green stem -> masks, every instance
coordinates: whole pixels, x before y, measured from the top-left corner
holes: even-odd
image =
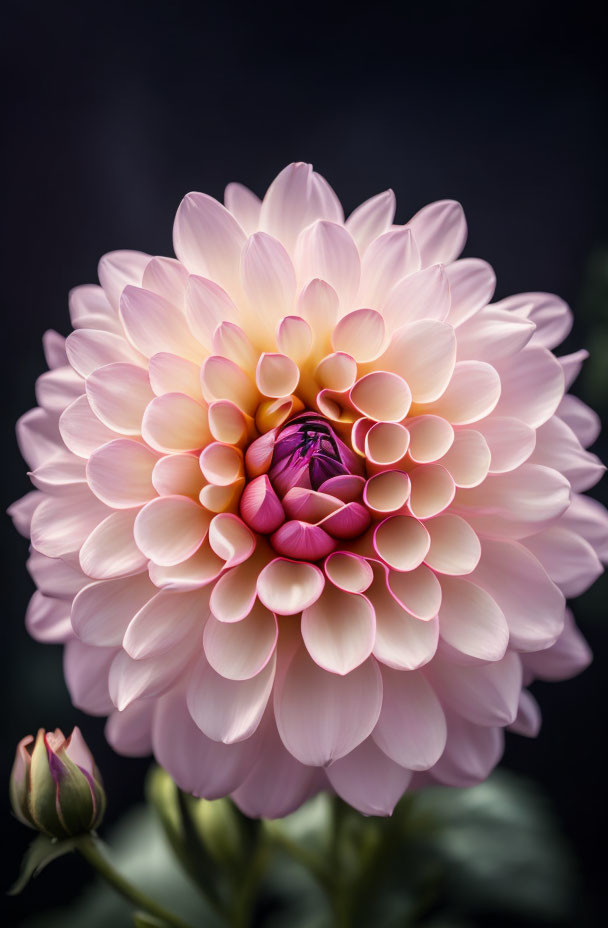
[[[101,851],[101,841],[88,834],[76,839],[76,848],[101,877],[120,895],[132,904],[136,908],[158,918],[173,928],[191,928],[186,922],[149,897],[133,885],[116,870]]]

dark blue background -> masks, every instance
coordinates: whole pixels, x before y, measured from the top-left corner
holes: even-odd
[[[72,285],[95,280],[97,257],[114,248],[170,254],[173,214],[184,192],[198,188],[221,198],[226,181],[241,180],[260,194],[287,161],[311,160],[337,190],[347,210],[388,185],[397,193],[399,222],[430,200],[450,196],[464,203],[471,231],[466,253],[488,259],[498,272],[498,297],[528,289],[556,291],[577,306],[592,249],[608,242],[606,111],[606,19],[598,7],[580,1],[571,9],[555,3],[376,3],[337,9],[326,3],[219,4],[172,2],[13,2],[3,7],[1,52],[4,148],[1,277],[2,508],[27,489],[26,469],[13,442],[13,421],[34,403],[33,380],[44,369],[39,337],[48,326],[68,334],[67,293]],[[578,603],[577,615],[597,655],[596,664],[577,681],[537,688],[545,723],[538,741],[509,738],[505,764],[535,778],[553,802],[586,880],[578,924],[595,924],[604,892],[605,770],[607,634],[605,620],[606,583],[602,581]],[[37,644],[27,638],[21,622],[32,587],[24,567],[27,547],[4,518],[1,524],[3,583],[2,637],[3,683],[2,783],[9,768],[16,740],[39,726],[82,724],[108,783],[111,820],[140,795],[145,763],[116,758],[103,740],[101,723],[72,710],[61,677],[61,649]],[[38,880],[36,891],[9,905],[9,919],[16,924],[22,912],[71,896],[86,874],[76,861],[62,862]],[[10,862],[0,882],[10,882],[27,837],[0,806],[0,819],[9,829]],[[597,328],[592,310],[578,317],[570,346],[580,348]]]

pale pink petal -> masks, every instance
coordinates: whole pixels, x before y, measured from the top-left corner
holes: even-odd
[[[65,407],[81,395],[84,389],[84,385],[80,376],[69,367],[63,367],[55,370],[46,372],[37,378],[35,386],[36,402],[46,411],[53,414],[60,414]]]
[[[210,599],[210,610],[219,621],[226,622],[238,622],[251,612],[256,599],[257,593],[256,587],[258,576],[262,568],[272,557],[271,552],[258,543],[256,550],[250,558],[233,568],[227,570],[213,586]]]
[[[134,660],[123,650],[118,652],[111,665],[108,678],[108,684],[111,698],[114,705],[121,712],[139,698],[157,696],[165,692],[180,678],[192,656],[191,646],[185,647],[183,642],[179,647],[174,647],[169,653],[140,660]]]
[[[456,430],[453,443],[447,453],[440,461],[441,465],[449,472],[456,486],[468,488],[479,485],[485,478],[490,470],[491,460],[491,452],[482,432],[472,429],[465,428]]]
[[[451,446],[454,440],[454,429],[446,419],[436,415],[422,415],[408,419],[407,428],[410,435],[409,454],[413,461],[420,464],[433,462],[444,456]]]
[[[122,334],[122,326],[117,312],[118,302],[115,307],[111,305],[102,287],[97,285],[84,285],[73,288],[69,293],[69,310],[71,323],[74,329],[81,328],[110,331],[116,334]]]
[[[86,378],[99,368],[108,364],[118,362],[125,362],[142,366],[143,358],[129,343],[122,335],[107,331],[88,329],[78,329],[69,335],[66,341],[66,351],[70,363],[77,373]]]
[[[146,504],[137,515],[134,526],[134,534],[136,542],[143,553],[158,565],[168,567],[176,565],[190,557],[200,546],[207,534],[210,518],[203,508],[189,498],[176,495],[157,498]]]
[[[322,177],[313,172],[311,164],[295,163],[286,167],[271,184],[263,200],[260,217],[260,228],[268,232],[280,240],[288,251],[292,251],[299,233],[303,228],[318,219],[328,219],[338,222],[342,222],[343,216],[338,200]]]
[[[508,727],[510,731],[523,736],[534,738],[539,734],[542,720],[539,706],[535,699],[529,691],[524,689],[520,692],[518,711],[516,718],[512,724]]]
[[[103,648],[87,645],[76,638],[68,642],[64,650],[63,661],[64,674],[71,701],[74,707],[95,716],[104,716],[113,710],[113,704],[109,694],[108,683],[109,668],[117,652],[117,648]]]
[[[496,276],[491,266],[485,261],[475,258],[468,258],[449,264],[446,268],[446,273],[450,287],[451,303],[448,321],[455,326],[459,326],[489,303],[494,293],[496,282]]]
[[[589,356],[589,352],[585,350],[580,350],[569,355],[563,356],[557,359],[564,373],[564,389],[568,390],[579,375],[584,362]]]
[[[567,598],[576,597],[588,589],[602,573],[604,569],[594,549],[589,542],[574,532],[557,524],[525,540],[525,545],[538,559],[551,579],[562,591]]]
[[[303,610],[301,628],[302,638],[311,657],[323,669],[335,674],[346,675],[363,663],[371,654],[375,637],[375,615],[373,607],[366,596],[346,592],[329,583],[315,604]]]
[[[336,351],[343,352],[351,356],[359,363],[371,361],[379,357],[384,346],[385,340],[385,327],[382,315],[373,309],[359,309],[347,314],[341,318],[332,334],[332,345]]]
[[[456,334],[451,326],[433,319],[423,319],[402,326],[393,335],[389,346],[378,363],[384,368],[397,373],[407,381],[414,403],[428,403],[438,399],[444,392],[451,379],[456,361]]]
[[[133,532],[134,522],[137,512],[134,508],[114,512],[97,525],[85,541],[79,552],[80,565],[85,574],[94,579],[102,580],[129,575],[144,569],[147,563],[147,558],[136,545]]]
[[[195,454],[177,453],[166,455],[158,459],[152,471],[152,482],[154,487],[159,495],[177,495],[188,496],[196,500],[203,485],[203,479],[198,458]]]
[[[334,328],[337,320],[339,301],[335,290],[325,281],[317,278],[309,282],[301,292],[298,299],[298,312],[309,323],[313,333],[314,343],[324,344],[326,339]]]
[[[394,217],[396,206],[395,193],[390,189],[368,199],[356,208],[347,219],[345,224],[362,254],[374,239],[390,227]]]
[[[277,331],[277,346],[281,352],[299,364],[307,358],[311,352],[313,341],[313,335],[312,330],[308,322],[300,316],[288,315],[280,321]]]
[[[320,387],[333,391],[341,392],[349,390],[355,382],[357,375],[357,363],[351,355],[341,352],[337,352],[328,355],[320,361],[315,371],[315,380]]]
[[[86,643],[100,647],[112,646],[117,647],[121,645],[126,628],[133,617],[154,595],[156,591],[147,574],[140,574],[132,577],[109,580],[92,583],[82,589],[74,599],[71,617],[73,629],[79,638]]]
[[[127,285],[141,285],[145,269],[152,256],[141,252],[125,250],[119,250],[105,254],[100,260],[98,266],[98,275],[105,294],[113,308],[118,311],[121,294]]]
[[[359,285],[360,273],[360,260],[357,248],[350,234],[343,226],[324,220],[319,220],[306,228],[299,235],[295,252],[295,264],[300,282],[304,284],[315,278],[320,278],[331,286],[338,295],[342,312],[346,312],[352,308]]]
[[[369,587],[373,580],[373,571],[368,561],[358,555],[345,551],[336,551],[328,556],[324,565],[325,574],[336,587],[349,593],[362,593]]]
[[[385,578],[378,575],[368,594],[376,610],[376,636],[373,652],[375,657],[384,665],[400,671],[411,671],[424,665],[432,659],[437,649],[439,628],[436,616],[426,621],[422,621],[407,611],[388,589]]]
[[[276,658],[274,654],[259,674],[245,680],[230,680],[216,672],[202,655],[194,669],[187,692],[187,703],[191,716],[201,731],[215,741],[231,744],[250,738],[259,725],[271,693],[275,676]]]
[[[442,589],[442,600],[439,616],[440,633],[443,640],[464,655],[486,661],[498,660],[503,657],[509,640],[509,629],[506,618],[495,599],[480,586],[466,579],[443,576],[441,581]]]
[[[417,519],[426,519],[436,515],[446,509],[454,498],[455,490],[454,481],[447,469],[440,464],[419,465],[410,472],[411,486],[411,493],[408,505],[411,512]]]
[[[93,529],[109,514],[108,508],[104,505],[87,488],[78,491],[68,496],[48,497],[37,507],[32,517],[31,530],[32,547],[49,557],[63,557],[75,554]]]
[[[67,355],[65,347],[65,337],[53,330],[49,329],[44,333],[42,338],[44,355],[48,368],[53,369],[64,366],[68,364]]]
[[[208,195],[196,191],[185,196],[178,209],[175,220],[173,234],[173,241],[175,252],[179,260],[186,266],[190,273],[212,278],[229,291],[237,278],[241,252],[246,240],[245,233],[237,221],[225,207]]]
[[[98,418],[111,429],[119,433],[129,435],[139,435],[141,431],[141,421],[145,408],[154,395],[151,388],[148,373],[141,367],[123,362],[117,362],[100,368],[90,375],[86,383],[87,396],[92,409]]]
[[[569,678],[581,672],[591,663],[592,655],[590,648],[575,623],[571,612],[566,608],[565,613],[563,630],[555,643],[550,647],[523,655],[522,660],[527,671],[542,680],[555,681]]]
[[[373,240],[363,255],[361,273],[361,281],[358,297],[360,304],[379,308],[383,307],[390,292],[399,281],[420,269],[420,256],[411,228],[399,228],[383,233]]]
[[[480,726],[466,720],[459,716],[449,714],[448,719],[448,736],[445,750],[432,772],[434,778],[443,784],[460,787],[470,787],[484,781],[500,759],[505,744],[501,727]]]
[[[66,495],[86,485],[85,461],[68,454],[58,454],[46,463],[38,467],[28,475],[34,486],[45,493],[52,495]]]
[[[488,591],[504,613],[509,627],[511,645],[521,651],[528,651],[546,648],[555,642],[563,627],[564,596],[550,579],[537,559],[524,547],[515,543],[484,538],[482,545],[482,557],[473,577],[476,583]]]
[[[517,417],[532,427],[537,428],[549,419],[555,412],[564,394],[564,377],[562,369],[558,361],[545,347],[528,347],[511,358],[497,364],[502,384],[502,393],[496,408],[497,415]]]
[[[250,415],[254,415],[257,405],[259,396],[254,382],[232,361],[221,356],[215,355],[210,357],[204,362],[201,372],[201,382],[205,398],[208,402],[224,399],[232,401],[244,412]]]
[[[258,361],[256,369],[256,381],[258,388],[263,395],[274,398],[288,396],[294,392],[298,384],[300,373],[296,363],[286,355],[275,353],[262,353]]]
[[[104,732],[107,740],[114,750],[123,756],[134,757],[144,756],[152,753],[152,723],[156,704],[154,700],[143,699],[130,704],[122,713],[115,709],[108,718]]]
[[[433,571],[423,564],[412,571],[406,572],[389,571],[387,580],[388,588],[399,604],[415,617],[424,621],[429,621],[437,615],[441,602],[442,595],[441,584]]]
[[[205,540],[193,555],[176,565],[162,566],[153,563],[149,565],[150,578],[156,587],[176,592],[186,592],[204,587],[218,577],[224,568],[224,561],[215,554]]]
[[[497,306],[521,317],[531,320],[536,325],[536,330],[532,340],[533,344],[553,348],[564,340],[571,328],[573,320],[571,311],[565,302],[554,294],[532,292],[514,295],[499,302]]]
[[[143,288],[154,292],[176,306],[183,307],[188,276],[186,268],[177,260],[165,257],[154,257],[147,263],[141,282]]]
[[[390,291],[381,308],[389,330],[395,330],[406,324],[422,320],[444,321],[448,315],[450,306],[450,290],[444,267],[438,264],[433,265],[414,272],[397,283]]]
[[[409,785],[412,774],[390,758],[378,748],[373,738],[371,736],[346,756],[333,762],[327,770],[327,775],[330,783],[340,797],[365,815],[391,815],[396,804]]]
[[[209,595],[203,589],[189,592],[173,592],[165,591],[157,592],[132,617],[125,631],[122,646],[132,659],[139,660],[168,653],[188,637],[192,643],[193,648],[200,648],[204,624],[209,616]]]
[[[552,417],[536,431],[536,447],[529,459],[530,463],[540,464],[555,469],[567,478],[573,490],[579,492],[589,489],[604,475],[605,467],[597,456],[584,450],[577,436],[567,424],[557,417]]]
[[[501,395],[501,379],[494,367],[482,361],[458,361],[455,366],[452,378],[446,390],[438,400],[426,406],[424,411],[436,414],[446,419],[454,425],[464,425],[476,422],[488,415],[495,409]]]
[[[516,354],[524,348],[530,341],[535,331],[533,323],[506,311],[498,309],[493,306],[489,306],[458,327],[458,359],[462,360],[479,358],[490,362]]]
[[[64,443],[68,449],[81,458],[88,458],[95,450],[119,436],[100,421],[92,410],[87,395],[82,395],[66,408],[59,419],[59,430]],[[23,432],[26,440],[27,432]]]
[[[274,708],[278,731],[287,750],[300,762],[315,766],[324,766],[347,754],[368,737],[377,722],[382,702],[382,680],[376,662],[371,658],[344,676],[322,670],[310,657],[304,647],[300,646],[293,657],[287,671],[277,683],[274,693]]]
[[[90,488],[101,501],[115,508],[122,509],[141,505],[156,496],[151,477],[154,466],[157,460],[157,455],[141,443],[128,439],[116,439],[101,447],[91,455],[87,464],[87,476]]]
[[[407,223],[412,229],[419,248],[422,261],[424,267],[439,262],[447,264],[455,260],[461,252],[467,237],[467,226],[462,207],[458,202],[451,200],[439,200],[424,207]]]
[[[420,672],[406,673],[383,666],[382,670],[383,686],[382,710],[372,736],[375,742],[387,756],[400,765],[410,770],[426,770],[433,766],[442,754],[446,741],[446,721],[440,702],[431,686]]]
[[[211,667],[222,676],[231,680],[247,680],[257,675],[270,661],[274,652],[278,636],[278,627],[276,617],[258,602],[246,617],[236,623],[219,622],[214,616],[210,616],[205,626],[203,640],[205,653]]]
[[[143,437],[149,445],[159,451],[170,452],[193,451],[204,447],[210,439],[207,412],[205,406],[191,397],[180,393],[166,393],[151,400],[144,413],[141,429]]]
[[[295,614],[312,605],[321,595],[325,582],[324,574],[313,564],[289,560],[285,558],[276,558],[260,571],[257,583],[257,590],[259,598],[268,609],[279,615],[288,615]]]
[[[231,445],[218,442],[212,442],[205,447],[200,455],[199,462],[202,473],[206,480],[218,486],[228,486],[244,475],[243,456],[240,450]]]
[[[43,498],[42,492],[32,491],[26,494],[7,508],[7,513],[12,520],[17,531],[23,536],[29,538],[31,531],[31,521],[35,510]]]
[[[224,192],[224,203],[227,209],[232,213],[247,235],[251,234],[257,230],[260,221],[261,201],[250,189],[239,183],[232,182],[227,185]]]
[[[273,333],[277,323],[282,317],[290,314],[293,308],[296,289],[296,275],[291,259],[280,241],[264,232],[256,232],[248,240],[243,250],[241,261],[241,272],[244,290],[257,327],[269,333]]]
[[[186,316],[191,330],[200,343],[208,348],[212,346],[213,336],[218,326],[224,321],[237,319],[239,314],[235,305],[225,290],[212,280],[202,277],[190,275],[186,291]]]
[[[78,591],[90,582],[89,578],[83,575],[82,571],[75,566],[57,558],[49,558],[32,549],[26,564],[27,569],[40,592],[46,596],[71,601]]]
[[[64,643],[72,639],[74,635],[70,618],[70,603],[64,600],[46,596],[37,590],[30,600],[26,611],[25,620],[26,629],[32,638],[39,642],[46,643]]]
[[[386,519],[378,525],[374,532],[373,543],[378,555],[391,567],[396,570],[403,571],[413,570],[421,564],[429,550],[430,542],[430,536],[423,524],[416,519],[408,516],[399,515]]]
[[[597,413],[575,396],[569,394],[564,396],[557,410],[558,417],[569,426],[579,439],[583,447],[587,448],[597,440],[601,431],[601,421]]]
[[[513,470],[529,458],[534,449],[536,441],[536,434],[534,429],[517,418],[498,416],[493,416],[475,424],[475,430],[482,434],[490,450],[491,458],[489,473],[502,473]]]
[[[598,501],[589,497],[574,493],[571,504],[561,519],[561,525],[578,533],[590,543],[602,561],[608,562],[608,513],[605,507]]]
[[[486,664],[460,665],[451,661],[439,659],[430,664],[426,671],[427,676],[444,705],[449,706],[451,711],[478,725],[489,726],[505,726],[513,723],[517,715],[522,682],[522,667],[520,657],[513,651],[508,651],[502,659]]]
[[[122,294],[120,308],[121,317],[130,341],[147,359],[159,352],[169,352],[199,364],[206,353],[193,337],[185,317],[181,310],[159,295],[141,288],[127,286]]]

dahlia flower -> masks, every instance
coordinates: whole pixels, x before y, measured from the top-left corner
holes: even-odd
[[[390,189],[361,204],[346,220],[334,191],[307,163],[285,167],[261,201],[241,184],[227,186],[224,205],[202,193],[188,193],[177,210],[173,234],[176,259],[118,250],[101,258],[98,285],[77,286],[69,295],[73,331],[66,340],[50,330],[43,339],[50,370],[36,381],[37,404],[18,424],[18,437],[35,489],[11,508],[13,519],[32,544],[28,567],[37,587],[25,618],[31,635],[43,642],[65,642],[65,676],[74,705],[92,714],[108,715],[107,737],[116,750],[130,756],[152,752],[183,789],[208,799],[228,795],[250,816],[282,817],[319,789],[331,789],[365,814],[388,814],[407,787],[425,782],[466,786],[483,780],[501,757],[504,727],[532,737],[540,726],[539,709],[527,686],[534,680],[572,676],[590,661],[589,651],[564,603],[594,582],[608,553],[606,511],[582,493],[599,479],[604,467],[587,449],[599,432],[597,415],[567,391],[587,354],[581,351],[557,359],[551,351],[571,329],[571,312],[557,296],[529,292],[491,303],[496,277],[486,261],[459,257],[467,234],[461,205],[448,199],[426,206],[404,225],[394,225],[395,199]]]

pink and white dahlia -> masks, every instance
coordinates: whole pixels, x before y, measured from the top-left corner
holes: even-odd
[[[486,778],[501,756],[504,727],[533,736],[540,724],[538,707],[526,687],[534,678],[557,679],[575,674],[591,657],[564,603],[594,582],[608,553],[606,511],[581,493],[598,481],[604,467],[586,448],[599,434],[597,416],[566,390],[580,369],[585,351],[557,359],[551,352],[572,326],[570,310],[557,296],[529,292],[491,304],[496,276],[484,260],[459,258],[467,228],[460,204],[441,200],[422,209],[405,225],[394,225],[395,197],[390,190],[362,203],[346,221],[334,191],[309,165],[297,163],[280,172],[262,200],[237,183],[226,188],[225,205],[200,192],[186,195],[173,227],[176,259],[120,250],[101,258],[98,285],[79,286],[70,294],[71,335],[47,332],[43,341],[50,370],[36,381],[37,407],[21,417],[17,432],[35,489],[11,508],[18,529],[31,538],[30,572],[37,586],[25,619],[30,633],[40,641],[65,642],[65,678],[75,705],[93,714],[108,715],[107,739],[122,754],[154,754],[182,788],[209,799],[229,794],[251,816],[282,817],[319,789],[330,788],[364,813],[388,814],[412,780],[466,786]]]

